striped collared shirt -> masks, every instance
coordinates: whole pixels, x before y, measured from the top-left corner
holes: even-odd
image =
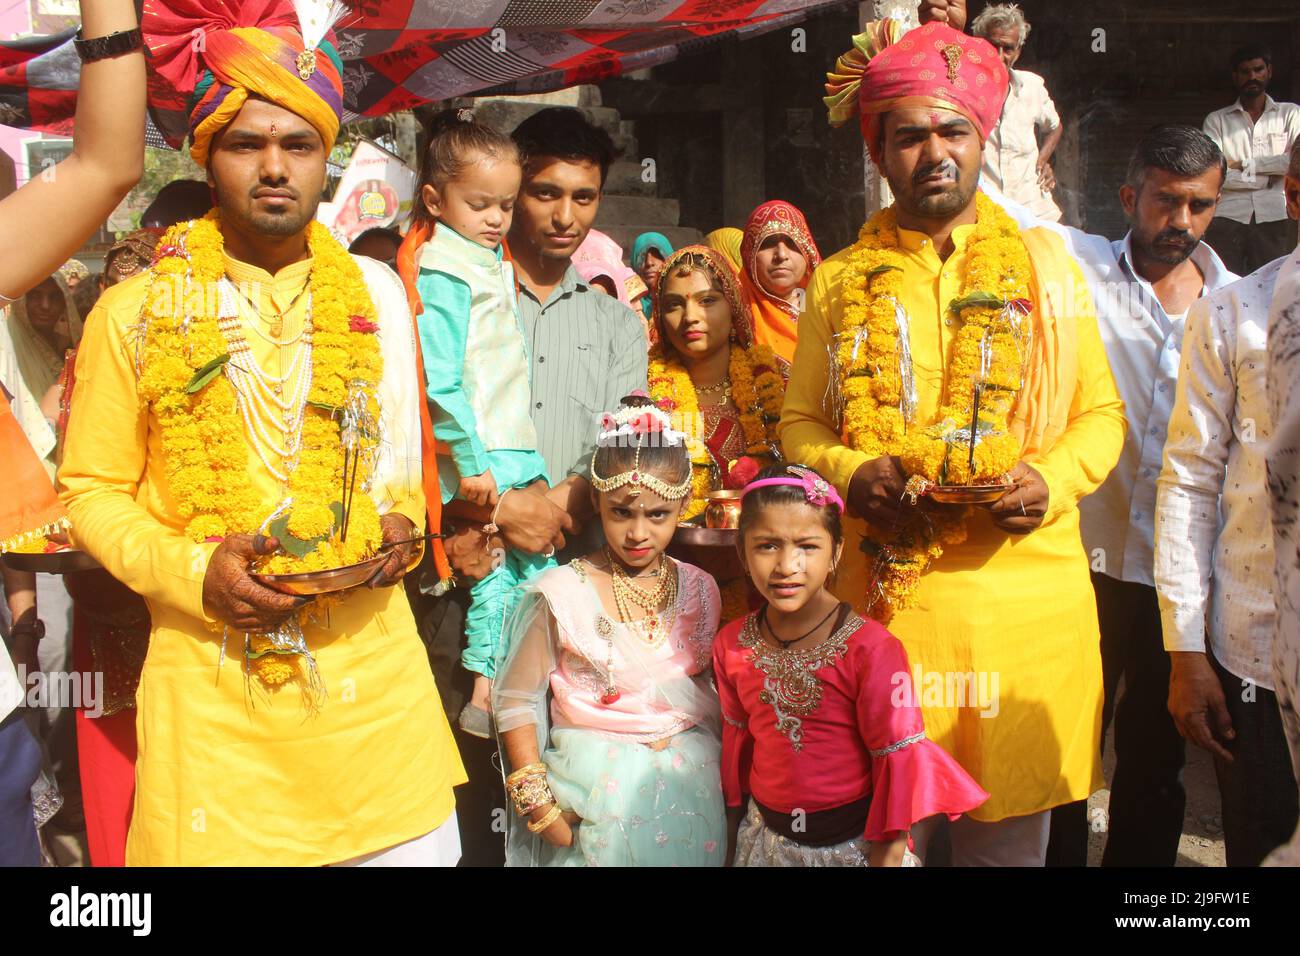
[[[537,434],[537,443],[553,482],[558,483],[571,474],[587,476],[601,412],[617,410],[621,398],[638,389],[647,389],[647,357],[642,320],[617,300],[591,288],[571,265],[543,304],[523,282],[520,286],[520,310],[529,350],[532,378],[531,414]]]

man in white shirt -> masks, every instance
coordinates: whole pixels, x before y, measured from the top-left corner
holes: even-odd
[[[1061,220],[1061,212],[1050,194],[1056,181],[1049,161],[1063,134],[1063,126],[1042,78],[1030,71],[1013,69],[1020,56],[1030,28],[1017,4],[994,4],[985,8],[972,22],[971,33],[987,40],[998,49],[1010,75],[1010,82],[1000,121],[985,143],[981,179],[988,182],[1009,199],[1025,207],[1039,220],[1054,222]],[[1040,132],[1044,135],[1040,146],[1038,137]]]
[[[1275,627],[1274,552],[1265,474],[1272,420],[1266,393],[1268,317],[1276,280],[1286,256],[1196,302],[1186,318],[1180,371],[1158,486],[1154,566],[1166,647],[1172,662],[1168,707],[1182,735],[1213,753],[1220,790],[1227,862],[1231,866],[1257,866],[1272,849],[1290,837],[1297,821],[1297,789],[1275,693],[1271,659]],[[1292,150],[1286,177],[1287,212],[1300,218],[1300,142]]]
[[[1211,222],[1226,173],[1224,157],[1214,142],[1192,126],[1165,125],[1152,128],[1135,147],[1119,197],[1131,228],[1121,241],[1071,231],[1071,246],[1093,293],[1099,325],[1129,426],[1120,460],[1101,488],[1080,502],[1081,531],[1090,560],[1101,629],[1105,697],[1102,734],[1114,714],[1115,769],[1112,778],[1104,866],[1174,866],[1186,807],[1182,775],[1186,748],[1166,708],[1171,665],[1161,639],[1161,623],[1153,575],[1154,523],[1157,478],[1175,390],[1185,314],[1196,299],[1238,279],[1202,239]],[[1086,863],[1087,830],[1076,811],[1074,862]]]
[[[1289,252],[1296,245],[1296,226],[1287,216],[1283,187],[1289,154],[1300,133],[1300,105],[1275,101],[1265,92],[1272,77],[1272,58],[1267,48],[1256,44],[1237,49],[1231,59],[1232,78],[1239,95],[1234,104],[1208,114],[1203,125],[1204,131],[1220,146],[1228,160],[1229,171],[1221,202],[1207,238],[1232,270],[1244,275]]]
[[[1103,866],[1173,866],[1176,859],[1186,802],[1181,776],[1186,748],[1166,708],[1170,669],[1161,638],[1161,624],[1153,578],[1153,549],[1156,485],[1178,369],[1184,315],[1193,299],[1237,280],[1202,238],[1212,219],[1227,165],[1215,143],[1194,127],[1165,125],[1152,128],[1135,147],[1119,197],[1132,227],[1123,239],[1115,241],[1058,224],[1045,224],[1062,236],[1088,283],[1115,382],[1124,401],[1128,429],[1120,461],[1099,490],[1080,501],[1081,533],[1089,556],[1099,615],[1105,693],[1102,738],[1114,715],[1116,762],[1112,783]],[[1053,809],[1047,861],[1049,866],[1085,866],[1090,825],[1085,800]],[[981,183],[981,187],[1025,228],[1036,224],[1026,210]],[[1125,694],[1116,700],[1121,676]]]

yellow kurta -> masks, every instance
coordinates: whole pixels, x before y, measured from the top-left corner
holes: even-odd
[[[136,792],[126,858],[129,865],[318,865],[338,862],[423,835],[447,821],[454,807],[452,787],[466,779],[403,588],[350,590],[329,613],[328,628],[312,625],[304,629],[329,695],[318,715],[308,718],[294,682],[269,695],[250,695],[241,669],[243,633],[230,633],[224,665],[218,668],[223,635],[207,626],[201,588],[212,544],[196,544],[181,534],[184,525],[166,483],[157,417],[137,399],[136,332],[149,281],[147,272],[107,290],[91,314],[78,358],[74,406],[59,478],[78,542],[118,578],[147,599],[152,619],[151,641],[138,692]],[[292,357],[292,346],[274,346],[254,331],[254,322],[269,333],[272,314],[288,307],[282,341],[302,327],[310,260],[288,266],[275,276],[227,257],[227,274],[237,283],[261,282],[260,320],[241,302],[246,337],[261,367],[272,374]],[[386,363],[408,322],[404,300],[398,303],[397,326],[384,327],[388,290],[366,273],[380,319]],[[424,528],[424,504],[417,475],[398,495],[385,484],[390,507]],[[249,447],[249,475],[271,511],[284,490]]]
[[[1044,229],[1025,234],[1035,272],[1030,295],[1037,309],[1045,303],[1044,282],[1075,291],[1079,373],[1066,429],[1052,446],[1028,462],[1042,474],[1051,492],[1047,517],[1038,530],[1020,537],[996,529],[986,511],[974,509],[965,543],[949,548],[921,579],[913,606],[895,615],[889,626],[905,645],[913,668],[924,672],[917,686],[928,735],[952,754],[992,796],[970,816],[986,822],[1027,814],[1086,797],[1102,784],[1098,751],[1102,689],[1097,615],[1079,528],[1077,501],[1098,486],[1119,458],[1124,432],[1123,406],[1114,384],[1083,279],[1058,238]],[[823,405],[828,379],[827,343],[842,327],[841,280],[847,249],[822,263],[811,283],[781,425],[785,457],[816,467],[846,496],[851,476],[869,457],[845,446]],[[899,230],[905,258],[902,304],[910,317],[911,345],[919,403],[916,422],[927,423],[937,415],[946,364],[958,325],[948,323],[947,304],[959,296],[971,225],[954,230],[955,252],[943,262],[923,234]],[[860,549],[862,522],[849,518],[838,595],[862,610],[866,593],[867,557]],[[973,673],[983,679],[993,701],[986,707],[948,693],[949,675]]]

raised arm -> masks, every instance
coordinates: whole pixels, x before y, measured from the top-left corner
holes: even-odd
[[[139,50],[82,65],[71,155],[47,172],[32,176],[22,188],[0,200],[0,268],[0,296],[15,299],[49,276],[91,236],[142,175],[145,120],[145,71],[143,51]],[[132,0],[82,0],[82,36],[87,40],[137,28],[138,22]],[[34,234],[41,238],[37,243],[29,240]]]

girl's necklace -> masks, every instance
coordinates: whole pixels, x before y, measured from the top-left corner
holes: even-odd
[[[639,631],[646,642],[655,648],[664,642],[668,630],[663,613],[675,605],[678,591],[677,576],[666,555],[661,554],[655,587],[648,591],[633,583],[633,579],[607,550],[606,558],[610,565],[611,583],[620,621]],[[634,617],[633,607],[639,608],[645,612],[641,617]]]
[[[839,612],[843,606],[841,602],[837,602],[830,612],[811,628],[802,634],[795,638],[787,640],[780,638],[775,632],[771,624],[767,620],[766,613],[769,605],[764,604],[759,613],[759,623],[766,628],[768,635],[781,646],[781,650],[788,651],[791,646],[810,636],[820,629],[831,617]]]

